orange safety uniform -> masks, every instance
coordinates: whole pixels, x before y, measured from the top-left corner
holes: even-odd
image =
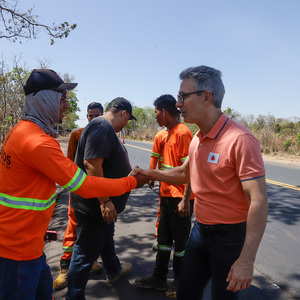
[[[61,258],[62,259],[67,260],[71,260],[73,249],[74,244],[77,238],[77,222],[75,216],[74,210],[71,206],[70,201],[70,195],[69,197],[68,220],[68,222],[63,239],[63,254]],[[79,139],[84,128],[79,128],[81,129],[74,130],[71,135],[69,140],[67,153],[67,157],[73,161],[75,160],[75,156]]]
[[[149,169],[156,169],[157,164],[160,171],[163,158],[163,149],[165,140],[168,134],[168,130],[163,129],[156,134],[155,137],[151,154],[151,157]],[[159,205],[157,216],[156,227],[155,225],[156,230],[155,237],[157,237],[158,225],[159,227],[160,214],[161,214]],[[159,193],[159,204],[160,205],[161,197]]]
[[[36,259],[42,256],[44,244],[44,236],[53,212],[55,201],[56,183],[69,190],[85,198],[116,196],[132,190],[138,184],[133,176],[119,179],[112,179],[88,176],[73,162],[64,155],[57,140],[49,136],[38,126],[33,122],[21,120],[8,134],[1,149],[0,180],[0,257],[19,261]]]
[[[164,142],[168,134],[168,131],[164,129],[163,129],[156,134],[155,137],[151,154],[151,157],[149,169],[155,169],[157,165],[157,161],[158,163],[158,169],[161,169],[161,165],[163,158],[163,152]]]
[[[188,156],[189,148],[190,143],[193,137],[192,133],[186,125],[181,123],[179,123],[169,131],[165,141],[163,152],[162,170],[166,170],[182,165],[184,161]],[[182,198],[185,190],[185,185],[172,185],[161,181],[160,188],[160,193],[161,197],[165,197]],[[194,195],[190,198],[193,199]]]

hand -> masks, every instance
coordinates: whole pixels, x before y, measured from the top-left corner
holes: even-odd
[[[153,180],[149,180],[149,182],[148,183],[150,188],[153,189],[154,187],[155,181]]]
[[[101,203],[100,206],[102,214],[104,221],[106,221],[108,223],[116,222],[117,220],[117,212],[116,212],[114,204],[110,201],[109,201],[105,203]]]
[[[132,176],[138,174],[136,173],[140,173],[137,171],[135,171],[139,169],[139,166],[135,166],[134,169],[132,169],[130,173],[129,172],[128,176]]]
[[[147,176],[139,174],[135,174],[137,175],[131,175],[136,178],[137,182],[137,184],[136,188],[139,188],[143,186],[144,184],[149,183],[150,178]]]
[[[145,170],[138,167],[140,166],[135,166],[133,170],[132,170],[128,176],[134,176],[138,174],[147,175],[147,170]]]
[[[245,289],[251,286],[251,284],[253,277],[253,271],[254,267],[253,263],[246,261],[241,260],[239,257],[232,266],[226,280],[229,283],[226,290],[230,290],[234,292]]]
[[[180,217],[186,217],[190,215],[190,200],[188,201],[184,201],[186,200],[182,199],[177,206],[177,212]]]

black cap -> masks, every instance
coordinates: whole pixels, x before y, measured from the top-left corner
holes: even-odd
[[[130,117],[130,120],[135,119],[133,120],[137,120],[132,114],[132,107],[129,101],[122,97],[117,97],[119,98],[116,98],[109,103],[108,107],[113,107],[125,110],[129,113]]]
[[[34,69],[30,75],[24,87],[25,95],[28,95],[32,93],[35,93],[42,90],[52,90],[60,92],[74,89],[77,85],[77,83],[65,83],[59,76],[55,71],[48,69]]]

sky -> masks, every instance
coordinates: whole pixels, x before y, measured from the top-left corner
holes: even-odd
[[[192,66],[204,65],[216,68],[222,72],[226,92],[223,102],[222,109],[229,107],[243,116],[273,115],[277,118],[300,118],[300,98],[296,91],[300,84],[300,0],[209,0],[125,0],[50,0],[28,0],[19,2],[19,9],[33,8],[35,14],[39,15],[39,21],[49,24],[67,21],[71,24],[76,23],[77,27],[67,39],[55,40],[55,44],[51,46],[48,36],[42,30],[36,39],[27,41],[23,40],[21,45],[0,38],[0,53],[8,64],[12,64],[14,56],[20,57],[20,64],[32,69],[39,67],[39,61],[47,61],[47,67],[62,75],[68,72],[78,84],[76,91],[80,109],[78,127],[87,125],[86,114],[87,105],[94,101],[104,104],[119,96],[128,99],[137,107],[153,107],[153,101],[162,94],[171,94],[176,97],[180,84],[179,75],[182,70]]]

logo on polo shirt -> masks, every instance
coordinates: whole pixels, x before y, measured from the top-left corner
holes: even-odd
[[[216,153],[214,153],[210,152],[208,158],[207,162],[211,163],[218,164],[220,154]]]

